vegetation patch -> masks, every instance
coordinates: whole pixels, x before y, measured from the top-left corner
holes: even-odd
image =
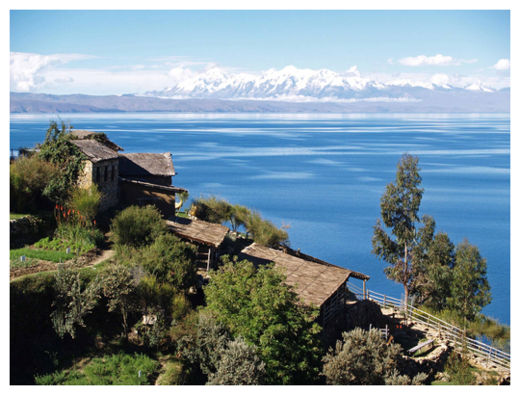
[[[75,255],[71,253],[67,253],[64,251],[57,251],[42,249],[33,248],[29,248],[25,247],[25,248],[10,250],[11,267],[16,266],[17,264],[13,262],[15,260],[20,261],[20,257],[25,256],[31,258],[48,261],[59,263],[74,258]],[[28,266],[23,266],[18,265],[20,267],[26,267]],[[22,264],[22,262],[19,263]]]
[[[119,353],[102,357],[98,357],[93,359],[81,369],[64,370],[41,376],[36,376],[35,379],[36,384],[43,385],[145,385],[153,384],[159,368],[159,363],[146,355],[137,353],[131,354]]]

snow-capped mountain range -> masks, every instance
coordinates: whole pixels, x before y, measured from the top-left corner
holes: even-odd
[[[257,74],[227,71],[217,67],[212,67],[200,72],[195,72],[187,68],[178,67],[171,70],[169,75],[176,80],[175,84],[162,90],[146,92],[146,96],[181,99],[192,98],[219,99],[241,99],[299,101],[324,101],[345,102],[368,101],[392,102],[419,101],[425,91],[450,90],[465,90],[491,93],[497,90],[480,81],[467,78],[454,79],[445,74],[435,74],[429,78],[413,79],[400,76],[388,77],[383,80],[362,76],[355,66],[342,73],[324,69],[317,70],[299,69],[293,66],[288,66],[280,70],[272,69]]]

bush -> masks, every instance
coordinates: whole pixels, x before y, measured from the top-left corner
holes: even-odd
[[[43,196],[43,192],[50,180],[59,173],[57,166],[42,159],[35,155],[27,157],[21,157],[14,161],[10,166],[10,205],[12,211],[21,212],[34,212],[39,208],[44,208],[46,203],[50,206],[50,202]]]
[[[196,248],[193,246],[182,241],[172,234],[163,234],[158,236],[152,244],[147,247],[142,248],[138,253],[137,260],[147,272],[156,277],[159,282],[164,282],[170,284],[179,290],[186,290],[196,284],[196,267],[195,263],[196,257]]]
[[[131,206],[122,211],[112,220],[111,229],[113,233],[112,239],[116,246],[128,246],[136,248],[151,244],[158,236],[166,231],[166,226],[159,212],[154,206],[149,205],[144,207]]]
[[[266,369],[266,384],[302,384],[315,383],[319,378],[319,370],[321,355],[321,349],[318,335],[320,328],[314,321],[318,312],[302,305],[297,296],[289,286],[284,283],[285,277],[270,265],[255,268],[253,264],[247,261],[227,262],[216,272],[211,272],[211,280],[204,290],[207,305],[204,309],[215,316],[218,322],[224,325],[233,337],[243,336],[247,343],[256,346]]]
[[[68,204],[69,207],[77,211],[87,218],[88,221],[92,221],[97,214],[101,200],[102,194],[99,190],[96,184],[92,184],[89,188],[81,188],[79,187],[75,188],[70,197]]]
[[[159,368],[158,362],[143,354],[128,354],[121,353],[92,359],[82,370],[63,371],[43,376],[35,377],[36,384],[45,385],[139,385],[153,384],[153,380]]]
[[[43,248],[57,251],[62,250],[66,250],[66,248],[70,247],[72,252],[79,255],[83,254],[97,247],[101,246],[104,240],[104,235],[100,230],[90,227],[86,227],[75,224],[64,223],[59,225],[54,234],[54,237],[51,241],[49,238],[45,238],[36,243],[35,246],[39,248]]]
[[[269,247],[277,247],[281,245],[288,245],[289,243],[288,233],[283,229],[276,228],[272,222],[265,220],[256,212],[250,213],[245,222],[245,225],[248,233],[250,233],[254,241],[259,244]]]
[[[55,121],[50,123],[44,143],[40,146],[39,157],[48,162],[55,164],[60,170],[49,180],[42,194],[54,202],[62,204],[68,200],[70,191],[74,189],[76,183],[79,175],[83,169],[85,156],[81,152],[78,147],[70,143],[71,136],[69,132],[71,128],[62,123],[61,130]]]
[[[164,364],[163,371],[158,378],[156,384],[159,385],[179,385],[183,384],[183,368],[182,364],[178,361],[169,361]]]
[[[208,384],[219,385],[258,385],[263,383],[265,372],[265,365],[261,360],[258,355],[256,347],[249,345],[240,337],[227,343],[227,347],[222,351],[217,367],[216,372],[209,377]]]
[[[328,384],[343,385],[384,385],[386,380],[390,378],[397,368],[401,350],[400,346],[394,344],[386,345],[378,330],[373,329],[369,331],[357,328],[349,332],[343,332],[343,341],[337,341],[335,349],[331,349],[323,359],[323,374],[326,378]]]
[[[456,352],[452,351],[446,362],[445,370],[449,377],[449,383],[455,385],[472,385],[476,383],[476,379],[472,372],[472,368],[466,356],[460,355]]]

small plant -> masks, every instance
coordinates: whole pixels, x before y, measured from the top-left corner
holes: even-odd
[[[466,355],[460,355],[456,351],[452,351],[446,362],[445,370],[449,377],[450,384],[457,385],[472,385],[476,383],[476,379],[472,372],[472,368]]]
[[[93,221],[98,211],[102,197],[102,194],[99,190],[96,184],[92,184],[89,188],[81,188],[77,187],[72,193],[67,205],[74,211],[81,215],[85,217],[88,222]]]
[[[149,205],[144,207],[131,206],[120,212],[113,220],[111,225],[111,229],[113,233],[113,240],[117,247],[122,246],[128,246],[136,248],[151,244],[158,236],[166,231],[166,226],[159,212],[154,206]]]
[[[158,362],[143,354],[128,354],[120,353],[92,359],[81,371],[76,369],[69,371],[64,370],[47,375],[34,377],[36,384],[43,385],[142,385],[153,384],[153,380],[159,368]]]

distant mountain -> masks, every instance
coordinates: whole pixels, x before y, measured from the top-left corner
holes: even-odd
[[[328,84],[320,85],[315,81],[306,87],[298,80],[288,79],[273,85],[272,81],[256,86],[251,86],[246,83],[230,86],[210,85],[214,89],[204,85],[195,85],[188,96],[186,85],[182,94],[179,86],[160,92],[150,92],[143,96],[131,95],[92,96],[79,94],[59,95],[10,92],[10,113],[67,113],[90,112],[192,112],[196,113],[213,112],[304,113],[360,113],[364,112],[443,113],[464,113],[509,112],[510,100],[510,92],[509,88],[496,91],[477,87],[457,88],[446,86],[423,87],[406,85],[378,86],[374,84],[356,85],[353,80],[348,87],[339,83],[335,86]],[[250,97],[244,97],[245,92],[249,92]],[[285,91],[284,95],[273,93]]]
[[[149,96],[176,98],[251,99],[293,101],[344,101],[351,102],[360,100],[381,101],[413,101],[420,98],[427,92],[435,92],[447,90],[461,92],[467,90],[491,93],[495,90],[479,82],[466,83],[454,82],[459,85],[452,85],[449,77],[443,74],[435,74],[430,80],[424,81],[396,77],[382,81],[362,76],[355,66],[342,73],[326,69],[299,69],[293,66],[287,66],[280,70],[272,69],[256,74],[227,71],[218,67],[213,67],[201,72],[193,72],[189,69],[179,68],[172,70],[170,74],[176,77],[177,83],[163,90],[148,92]]]

